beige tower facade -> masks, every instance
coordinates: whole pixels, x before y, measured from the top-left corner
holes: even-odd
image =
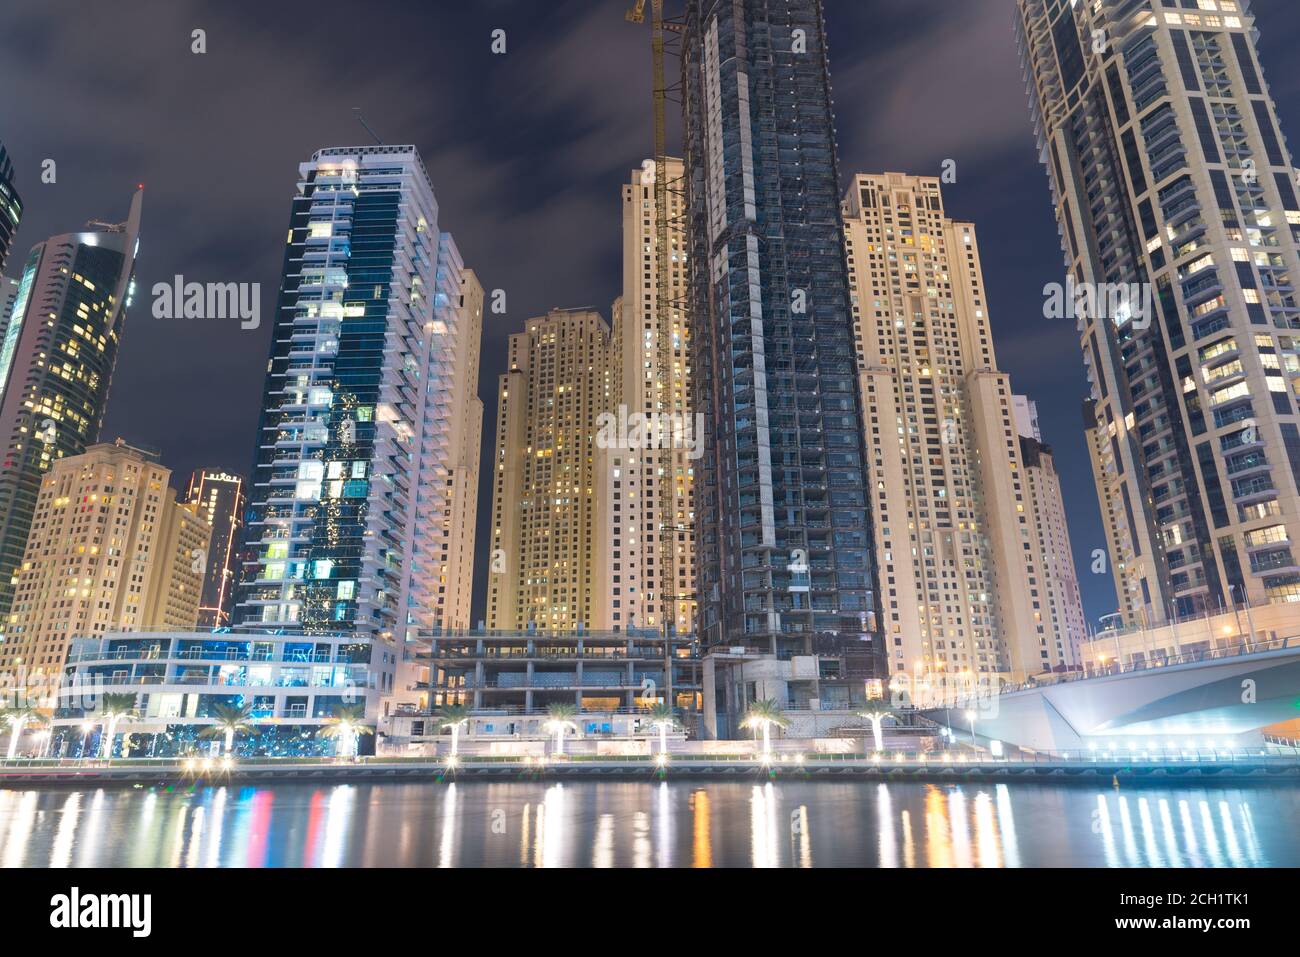
[[[1111,571],[1118,601],[1116,611],[1126,623],[1143,621],[1146,611],[1143,583],[1147,577],[1148,562],[1143,556],[1151,555],[1147,523],[1135,522],[1130,512],[1130,498],[1125,494],[1123,478],[1118,469],[1119,457],[1114,454],[1118,430],[1113,422],[1102,426],[1101,407],[1091,396],[1084,400],[1083,412],[1089,455],[1107,542],[1107,550],[1104,556],[1093,553],[1093,570]]]
[[[1020,438],[1021,453],[1029,495],[1031,519],[1043,558],[1043,576],[1048,604],[1050,632],[1061,644],[1067,666],[1080,665],[1080,647],[1087,637],[1087,628],[1082,606],[1078,575],[1073,557],[1060,480],[1050,446],[1043,443],[1035,404],[1025,396],[1015,396],[1016,419]]]
[[[610,328],[598,312],[590,309],[553,310],[545,316],[528,320],[524,331],[509,337],[508,371],[499,377],[497,434],[494,453],[492,537],[487,598],[488,628],[563,632],[592,627],[602,614],[595,589],[595,565],[598,559],[596,527],[596,436],[599,415],[609,409],[613,393]]]
[[[171,473],[151,454],[120,441],[92,446],[83,454],[58,460],[42,481],[23,560],[18,573],[2,668],[28,685],[62,672],[71,638],[100,637],[109,632],[161,629],[186,630],[196,627],[211,528],[193,505],[181,504],[169,484]]]
[[[657,304],[658,264],[654,183],[644,168],[635,170],[622,189],[623,294],[612,307],[612,403],[597,433],[597,502],[601,560],[597,569],[597,628],[623,630],[632,627],[662,630],[667,615],[676,634],[690,634],[694,620],[694,480],[703,434],[692,407],[689,325],[685,310],[688,276],[683,223],[685,198],[676,190],[668,190],[669,255],[668,310],[663,316]],[[683,174],[681,160],[667,159],[668,182],[680,182]]]
[[[1022,459],[1009,377],[997,368],[974,226],[946,217],[938,178],[890,174],[858,174],[844,201],[846,249],[852,288],[882,594],[880,605],[892,673],[918,677],[959,674],[1020,676],[1039,673],[1067,662],[1065,640],[1052,632],[1041,544],[1033,524],[1030,491]]]
[[[484,290],[473,269],[463,271],[459,306],[460,318],[454,345],[455,359],[452,369],[451,408],[445,424],[450,431],[448,473],[445,479],[448,494],[436,544],[438,576],[430,601],[434,629],[463,629],[471,626],[471,601],[484,405],[478,395],[484,301]]]

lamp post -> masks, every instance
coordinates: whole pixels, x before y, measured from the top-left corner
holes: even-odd
[[[977,717],[977,713],[973,709],[966,712],[966,716],[970,724],[972,739],[972,746],[977,747],[975,729]]]

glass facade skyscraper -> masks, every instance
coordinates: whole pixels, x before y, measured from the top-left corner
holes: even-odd
[[[13,601],[14,580],[21,564],[43,475],[61,458],[81,454],[98,439],[131,294],[144,191],[136,190],[124,224],[90,222],[82,232],[56,235],[35,246],[27,257],[0,348],[0,544],[0,619],[7,624]]]
[[[705,650],[728,646],[782,659],[818,654],[818,694],[825,707],[854,704],[863,694],[862,677],[883,674],[885,656],[878,632],[872,523],[865,488],[866,466],[822,6],[820,0],[689,0],[682,46],[685,152],[695,409],[705,415],[707,438],[696,480],[698,631]]]
[[[398,645],[411,630],[431,627],[451,485],[453,369],[470,358],[458,344],[470,277],[449,234],[438,231],[438,209],[426,169],[414,146],[373,146],[325,148],[301,165],[298,192],[293,201],[247,516],[243,572],[234,625],[316,633],[351,631],[376,639],[375,654],[391,667]],[[392,667],[381,672],[391,683]]]
[[[1155,622],[1250,602],[1300,600],[1300,565],[1294,549],[1300,534],[1300,414],[1300,309],[1292,279],[1300,268],[1300,210],[1294,170],[1258,61],[1255,23],[1247,0],[1019,0],[1017,19],[1033,114],[1062,234],[1069,280],[1066,295],[1081,302],[1076,321],[1093,390],[1085,412],[1121,613],[1130,623]],[[1137,308],[1102,291],[1128,287],[1139,291],[1149,308]]]
[[[0,273],[3,272],[12,244],[14,236],[21,220],[23,207],[21,199],[14,186],[14,170],[12,162],[4,146],[0,143]]]

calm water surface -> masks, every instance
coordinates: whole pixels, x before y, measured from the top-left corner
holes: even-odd
[[[1113,866],[1300,866],[1300,789],[1292,787],[1125,789],[1028,785],[785,782],[776,783],[621,782],[289,785],[162,790],[0,791],[0,866],[174,866],[189,867],[506,866],[768,867],[849,866],[924,867]]]

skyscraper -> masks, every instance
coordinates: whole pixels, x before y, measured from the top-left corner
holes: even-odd
[[[670,310],[663,330],[656,301],[657,277],[655,190],[642,167],[622,187],[623,294],[613,305],[611,339],[613,379],[611,406],[597,436],[597,504],[601,559],[597,564],[600,615],[594,626],[622,630],[629,627],[661,629],[668,623],[677,634],[690,634],[694,615],[694,482],[698,443],[704,439],[695,423],[690,385],[690,329],[684,307],[688,281],[683,220],[684,198],[679,191],[668,191]],[[666,167],[669,182],[681,182],[682,161],[669,157]],[[663,621],[666,606],[672,608],[671,621]]]
[[[0,343],[4,341],[4,336],[10,317],[13,304],[17,299],[17,295],[20,284],[17,279],[0,276]]]
[[[205,566],[198,612],[198,626],[208,628],[224,627],[230,624],[233,592],[237,579],[237,559],[244,505],[244,478],[222,469],[202,468],[192,472],[185,499],[212,528],[211,540],[205,558]]]
[[[13,239],[21,220],[23,208],[21,199],[14,186],[14,170],[12,162],[4,146],[0,143],[0,274],[4,270],[7,259],[12,247]]]
[[[22,558],[43,475],[63,456],[78,455],[98,439],[131,292],[140,225],[143,190],[136,190],[126,222],[117,225],[91,221],[82,232],[56,235],[35,246],[28,255],[0,349],[0,438],[4,456],[0,466],[0,616],[7,618],[12,602],[14,578]]]
[[[1300,305],[1295,296],[1300,215],[1292,165],[1257,59],[1254,19],[1245,0],[1066,2],[1062,0],[1020,0],[1017,20],[1033,115],[1062,233],[1068,276],[1064,302],[1073,308],[1093,389],[1088,414],[1103,511],[1119,525],[1107,538],[1121,609],[1131,621],[1155,622],[1219,608],[1247,598],[1252,602],[1300,600],[1300,567],[1291,545],[1300,535],[1300,423],[1296,403],[1300,358]]]
[[[1008,374],[998,370],[975,226],[946,216],[938,178],[889,173],[857,175],[844,199],[845,239],[861,373],[876,549],[880,558],[882,631],[889,644],[890,670],[930,682],[933,675],[986,674],[1033,675],[1065,663],[1068,644],[1052,627],[1045,580],[1046,562],[1033,518],[1030,483],[1017,435],[1016,408]]]
[[[439,474],[435,480],[445,482],[445,494],[428,496],[433,509],[429,518],[434,534],[430,544],[436,576],[422,576],[417,580],[428,585],[426,603],[431,613],[429,624],[434,630],[463,629],[470,627],[484,406],[478,395],[484,300],[484,291],[474,271],[464,269],[458,301],[459,321],[446,356],[450,384],[445,415],[447,460],[445,477]]]
[[[39,684],[42,676],[61,675],[71,639],[103,637],[106,633],[150,629],[193,629],[197,620],[203,573],[202,558],[209,546],[211,528],[192,505],[177,503],[175,490],[169,487],[170,470],[159,464],[155,453],[134,448],[121,441],[94,445],[81,454],[60,458],[42,479],[24,559],[18,573],[16,591],[0,664],[24,684]]]
[[[734,647],[781,659],[817,655],[820,661],[806,691],[770,686],[798,704],[806,693],[827,708],[852,707],[864,697],[863,678],[884,674],[885,650],[878,633],[872,524],[864,478],[866,466],[841,211],[825,29],[820,0],[689,0],[681,48],[695,409],[704,414],[707,434],[696,480],[698,632],[706,648]],[[726,707],[731,715],[745,703],[733,696]]]
[[[1087,627],[1083,612],[1078,578],[1073,556],[1059,475],[1056,470],[1052,449],[1044,443],[1038,430],[1036,405],[1025,397],[1015,395],[1018,417],[1020,456],[1024,466],[1024,478],[1029,508],[1029,525],[1037,539],[1041,565],[1038,590],[1046,609],[1045,622],[1059,660],[1055,664],[1077,667],[1080,663],[1080,645],[1087,637]]]
[[[591,309],[553,310],[545,316],[527,320],[524,331],[508,338],[508,370],[499,377],[497,431],[494,460],[492,534],[487,601],[487,627],[496,629],[571,632],[580,626],[590,629],[603,615],[599,604],[608,598],[595,589],[598,540],[595,493],[598,417],[611,407],[613,373],[610,360],[610,329],[599,313]]]
[[[390,683],[398,644],[414,630],[432,627],[435,616],[429,598],[436,593],[454,458],[450,413],[459,364],[470,360],[456,345],[465,319],[462,299],[468,276],[451,236],[438,230],[438,208],[424,164],[413,146],[374,145],[322,149],[301,165],[298,191],[293,203],[249,499],[246,551],[253,559],[244,569],[234,620],[236,626],[282,628],[318,634],[351,629],[376,639],[373,664]]]

